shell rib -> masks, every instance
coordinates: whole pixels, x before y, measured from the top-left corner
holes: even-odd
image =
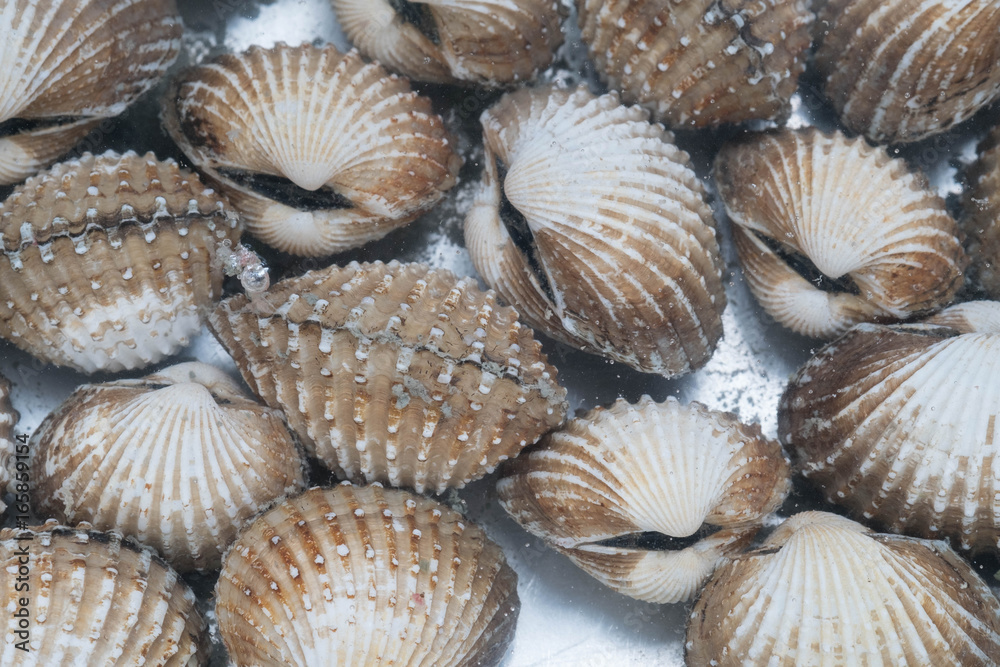
[[[516,573],[506,564],[502,551],[476,526],[438,502],[401,491],[343,485],[330,489],[315,488],[278,505],[251,524],[227,554],[216,592],[220,633],[236,665],[388,665],[427,666],[498,665],[512,640],[519,608]]]
[[[978,147],[979,156],[977,162],[969,169],[968,180],[970,186],[965,192],[965,216],[962,226],[969,237],[968,249],[981,286],[991,298],[1000,298],[1000,124]]]
[[[884,149],[871,147],[863,140],[810,130],[760,134],[725,146],[716,158],[715,177],[733,225],[734,239],[747,282],[759,302],[772,317],[798,333],[819,338],[832,338],[859,322],[903,319],[947,305],[961,286],[966,258],[959,240],[957,227],[940,197],[932,192],[923,177],[909,171],[904,161],[890,158]]]
[[[547,87],[513,92],[483,114],[485,153],[484,181],[466,221],[465,240],[478,273],[531,325],[574,347],[613,358],[641,371],[676,376],[698,368],[707,361],[722,335],[721,315],[727,303],[721,281],[722,266],[711,210],[686,154],[671,143],[673,135],[648,122],[644,110],[621,106],[616,95],[594,96],[584,89],[569,91]]]
[[[646,396],[633,406],[620,398],[610,409],[599,408],[545,438],[540,445],[512,462],[497,485],[501,504],[516,521],[607,585],[627,595],[651,602],[668,603],[688,600],[722,560],[749,545],[762,517],[779,506],[789,490],[788,465],[777,443],[763,438],[757,425],[745,426],[733,414],[710,411],[697,402],[685,407],[672,398],[659,405]]]
[[[805,512],[788,519],[757,549],[721,565],[697,601],[688,625],[685,662],[693,667],[708,666],[774,667],[927,665],[963,667],[995,665],[1000,652],[1000,604],[983,580],[945,543],[874,533],[849,519],[821,512]]]
[[[16,450],[14,427],[19,419],[19,414],[13,408],[10,401],[11,383],[0,374],[0,513],[4,512],[7,506],[3,501],[3,495],[7,492],[8,485],[15,476],[17,469],[14,458]]]

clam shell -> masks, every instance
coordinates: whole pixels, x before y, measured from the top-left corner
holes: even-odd
[[[540,537],[593,576],[624,594],[651,602],[668,603],[688,600],[723,559],[749,545],[762,517],[779,506],[789,490],[788,465],[777,442],[762,437],[759,427],[741,424],[733,414],[712,411],[695,402],[685,407],[673,398],[656,404],[646,395],[635,406],[619,398],[609,409],[598,408],[546,437],[539,445],[509,464],[497,486],[502,507],[528,531]]]
[[[16,452],[16,446],[14,428],[19,418],[18,413],[13,408],[10,401],[11,383],[0,374],[0,514],[8,507],[3,501],[3,496],[7,489],[8,485],[15,476],[16,468],[12,460]]]
[[[184,581],[149,549],[142,548],[116,533],[96,532],[83,523],[77,530],[49,523],[42,527],[20,530],[5,529],[0,532],[0,627],[5,628],[7,640],[0,647],[0,664],[13,667],[47,667],[55,665],[142,665],[146,667],[194,667],[207,661],[205,624],[197,610],[195,597]],[[20,600],[27,600],[28,638],[19,635]],[[29,639],[28,651],[18,649],[17,642]],[[15,578],[29,588],[15,590]]]
[[[1000,334],[1000,302],[992,301],[972,301],[951,306],[931,317],[924,319],[925,323],[945,326],[964,334],[974,333],[991,334]]]
[[[17,187],[0,208],[0,335],[42,360],[88,373],[139,368],[176,352],[200,331],[203,312],[221,293],[223,269],[216,259],[218,245],[224,240],[235,241],[239,236],[238,220],[221,197],[172,160],[160,161],[151,153],[142,156],[109,152],[99,156],[89,154],[55,165]]]
[[[596,97],[583,88],[572,91],[548,87],[512,92],[483,114],[485,153],[484,180],[466,220],[466,243],[479,274],[534,327],[575,347],[612,358],[644,372],[678,376],[706,363],[722,333],[721,315],[727,303],[721,281],[722,266],[711,210],[686,154],[671,143],[673,135],[648,122],[643,109],[622,107],[616,95]]]
[[[343,251],[382,237],[430,209],[456,181],[461,161],[441,120],[432,110],[430,100],[412,92],[406,80],[388,75],[380,65],[365,64],[355,51],[343,55],[332,46],[316,47],[306,44],[293,48],[280,43],[272,49],[253,47],[243,54],[227,54],[185,72],[173,84],[164,106],[164,123],[169,133],[197,167],[223,188],[243,216],[248,231],[278,249],[300,255],[321,256]]]
[[[655,118],[672,127],[700,127],[758,119],[780,119],[789,116],[798,78],[805,68],[805,53],[810,44],[810,27],[814,19],[807,0],[686,0],[576,0],[582,34],[598,70],[609,86],[620,91],[627,102],[642,104],[652,110]]]
[[[1000,125],[978,146],[979,156],[977,161],[970,169],[968,175],[969,188],[965,191],[965,215],[962,227],[969,237],[968,249],[981,286],[991,298],[1000,298]]]
[[[512,640],[519,607],[515,573],[506,563],[501,549],[459,514],[430,499],[377,486],[360,488],[343,485],[328,489],[314,488],[299,496],[281,503],[251,524],[227,554],[216,591],[220,635],[236,665],[290,665],[304,667],[318,665],[498,665]]]
[[[884,149],[870,147],[865,141],[809,129],[761,134],[724,146],[716,159],[715,174],[721,197],[733,222],[733,235],[746,280],[758,301],[772,317],[798,333],[819,338],[832,338],[859,322],[903,319],[947,305],[962,285],[966,261],[955,222],[922,176],[909,171],[903,159],[892,159]]]
[[[514,310],[497,305],[494,292],[482,293],[471,278],[459,279],[448,271],[395,262],[329,267],[278,283],[265,295],[275,312],[262,317],[242,295],[225,300],[210,317],[210,327],[238,364],[245,380],[272,407],[284,409],[290,426],[309,451],[342,478],[375,481],[439,492],[477,479],[564,421],[566,391],[557,384],[557,370],[548,364],[531,330],[518,322]]]
[[[224,550],[235,540],[239,527],[277,498],[302,489],[305,485],[302,462],[280,413],[250,399],[235,381],[216,368],[202,363],[183,363],[138,380],[123,380],[81,387],[44,421],[36,433],[32,449],[33,491],[39,513],[72,523],[86,520],[99,529],[116,529],[156,549],[179,571],[218,569]]]

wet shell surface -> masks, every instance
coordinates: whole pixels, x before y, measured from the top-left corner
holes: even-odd
[[[995,665],[1000,652],[1000,603],[980,577],[946,543],[875,533],[848,519],[823,512],[803,512],[787,520],[760,547],[721,566],[702,593],[689,619],[685,658],[688,665],[784,667],[830,665],[925,665],[965,667]]]
[[[813,15],[807,0],[576,0],[583,39],[599,72],[610,87],[620,91],[628,103],[639,103],[651,109],[656,119],[672,127],[701,127],[759,119],[779,120],[789,115],[799,75],[804,71]]]
[[[36,2],[28,0],[0,0],[0,118],[0,184],[18,183],[56,160],[100,123],[100,119],[116,116],[157,82],[177,57],[183,28],[174,0],[71,0]]]
[[[992,298],[1000,298],[1000,125],[980,144],[978,161],[970,168],[968,175],[969,188],[965,191],[965,216],[963,220],[963,227],[969,238],[969,253],[981,287]]]
[[[277,283],[266,296],[274,314],[260,316],[242,295],[225,300],[210,318],[210,327],[238,364],[246,382],[271,406],[284,410],[290,426],[309,451],[343,479],[384,482],[439,493],[476,479],[562,423],[566,411],[565,390],[558,385],[556,369],[548,364],[531,329],[518,323],[515,311],[497,304],[494,292],[481,293],[474,280],[418,264],[393,262],[328,267]]]
[[[534,327],[574,347],[613,358],[639,370],[671,376],[690,372],[707,362],[722,334],[721,316],[727,302],[721,280],[722,266],[712,213],[699,179],[689,165],[688,155],[672,144],[672,134],[649,122],[642,108],[622,106],[615,94],[596,97],[583,88],[571,91],[547,87],[512,92],[483,114],[485,167],[482,184],[466,221],[466,245],[480,275]]]
[[[246,53],[222,55],[213,61],[188,70],[175,80],[165,103],[164,123],[169,133],[197,167],[224,190],[241,213],[249,231],[277,249],[299,255],[320,256],[336,253],[378,239],[430,209],[456,181],[461,161],[440,118],[433,113],[430,100],[411,91],[407,80],[390,75],[378,64],[366,64],[355,51],[343,55],[333,47],[278,45],[271,50],[253,46]]]
[[[788,465],[777,442],[763,438],[758,426],[743,425],[731,414],[712,411],[697,403],[685,406],[671,397],[659,405],[646,396],[634,405],[620,399],[607,409],[599,408],[575,420],[508,465],[498,486],[501,505],[515,520],[603,583],[627,595],[650,602],[671,603],[690,599],[719,563],[750,544],[763,516],[779,507],[789,489]]]
[[[0,664],[13,667],[47,667],[59,665],[177,667],[195,667],[207,661],[205,623],[195,607],[195,596],[179,575],[151,551],[113,533],[97,532],[84,523],[77,530],[49,523],[44,526],[22,530],[0,530],[0,626],[5,629],[6,640],[0,647]],[[24,638],[17,614],[26,608],[29,627]],[[15,590],[15,578],[30,588]],[[27,651],[20,650],[17,643],[28,639]]]
[[[1000,5],[994,0],[956,0],[950,3],[927,0],[829,0],[819,12],[819,24],[829,27],[816,54],[816,65],[826,84],[824,89],[846,127],[879,143],[913,142],[946,130],[1000,98]]]
[[[947,212],[944,201],[931,190],[923,176],[909,171],[903,159],[892,159],[884,149],[871,147],[862,139],[810,130],[758,134],[723,147],[716,160],[715,173],[720,195],[733,222],[733,236],[746,281],[765,311],[785,326],[802,335],[830,339],[859,322],[906,319],[947,305],[962,285],[966,259],[955,222]]]
[[[160,161],[151,152],[143,156],[108,152],[59,163],[17,187],[0,208],[0,335],[42,360],[88,373],[141,368],[179,350],[200,330],[204,312],[221,294],[223,270],[215,255],[222,240],[237,241],[240,232],[236,216],[221,197],[172,160]]]
[[[219,631],[233,661],[240,667],[255,665],[423,665],[441,667],[464,665],[498,665],[512,640],[519,608],[516,576],[499,549],[477,526],[435,501],[403,491],[341,485],[330,489],[314,488],[273,508],[250,525],[228,552],[216,590]]]
[[[300,456],[279,412],[250,399],[235,381],[216,368],[202,363],[183,363],[138,380],[123,380],[81,387],[39,427],[32,448],[33,493],[39,514],[71,523],[87,521],[99,529],[115,529],[157,549],[178,571],[217,569],[224,551],[235,539],[239,528],[277,498],[301,490],[305,484]]]
[[[8,485],[15,476],[16,468],[15,461],[16,446],[14,429],[19,417],[18,413],[13,409],[10,399],[11,389],[11,383],[0,374],[0,514],[7,508],[2,496],[7,492]]]

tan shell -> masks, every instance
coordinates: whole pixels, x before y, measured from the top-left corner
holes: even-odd
[[[179,571],[216,569],[220,566],[223,552],[235,539],[239,528],[276,498],[301,490],[305,484],[300,456],[279,412],[265,407],[249,398],[237,383],[216,368],[202,363],[183,363],[138,380],[123,380],[81,387],[41,424],[32,446],[32,489],[39,513],[72,523],[87,521],[99,529],[116,529],[156,549]]]
[[[995,665],[1000,652],[1000,603],[979,576],[945,543],[874,533],[859,524],[839,516],[821,512],[805,512],[788,519],[759,548],[722,565],[702,593],[691,614],[687,634],[685,663],[693,667],[774,667],[926,665],[964,667]]]
[[[88,373],[140,368],[175,353],[200,331],[203,313],[221,294],[223,270],[215,255],[222,240],[235,241],[239,236],[238,219],[221,197],[172,160],[160,161],[151,153],[144,155],[107,153],[96,157],[88,153],[81,158],[57,164],[17,187],[0,208],[0,335],[41,359]]]
[[[250,525],[228,552],[216,590],[220,634],[236,666],[287,665],[302,667],[321,665],[404,665],[419,666],[498,665],[512,640],[519,608],[514,571],[506,564],[502,551],[476,526],[436,501],[402,491],[344,485],[329,489],[314,488],[273,508]]]
[[[442,83],[474,83],[490,86],[498,86],[528,80],[551,64],[555,50],[563,41],[560,23],[564,12],[558,0],[332,0],[339,24],[352,42],[365,56],[415,80]]]
[[[707,362],[722,334],[721,316],[726,304],[721,275],[722,267],[712,213],[698,177],[690,167],[687,154],[672,145],[672,135],[648,121],[643,109],[621,106],[616,95],[596,97],[583,88],[571,91],[547,87],[512,92],[483,114],[485,165],[483,183],[465,223],[466,245],[480,275],[533,326],[574,347],[613,358],[639,370],[671,376],[692,371]]]
[[[173,84],[165,104],[164,121],[167,130],[196,166],[221,186],[243,216],[247,229],[270,245],[293,254],[319,256],[340,252],[382,237],[430,209],[456,181],[461,161],[440,118],[432,111],[430,100],[412,92],[406,80],[388,74],[380,66],[365,64],[355,51],[343,55],[332,46],[316,47],[307,44],[295,47],[279,44],[271,50],[254,47],[242,54],[228,54],[184,72]]]
[[[50,667],[58,665],[173,667],[197,667],[207,660],[205,624],[197,609],[194,595],[178,574],[149,550],[121,538],[120,534],[96,532],[83,523],[77,530],[49,523],[44,526],[22,530],[3,529],[0,533],[0,627],[5,629],[6,639],[0,647],[0,664],[12,667]],[[20,629],[17,613],[26,607],[29,620],[28,651],[21,651],[16,644],[26,638],[17,634]],[[15,580],[28,583],[28,589],[15,589]],[[27,607],[19,605],[21,599],[27,600]]]
[[[958,238],[958,230],[942,199],[929,188],[925,178],[910,171],[903,160],[890,158],[886,150],[869,146],[864,140],[810,130],[758,134],[723,147],[716,160],[715,175],[721,197],[733,222],[733,237],[749,287],[768,314],[797,333],[819,338],[832,338],[859,322],[905,319],[947,305],[963,283],[963,270],[967,261]]]
[[[991,298],[1000,298],[1000,124],[978,147],[979,157],[968,173],[969,188],[965,190],[965,216],[962,226],[969,237],[968,249],[981,286]]]
[[[633,406],[620,398],[610,409],[599,408],[569,423],[565,429],[547,436],[539,445],[512,462],[497,485],[502,507],[525,528],[543,539],[603,583],[627,595],[651,602],[672,603],[690,599],[719,563],[749,545],[764,516],[779,506],[789,490],[788,465],[778,444],[761,436],[759,427],[741,424],[733,414],[712,411],[697,402],[685,407],[671,397],[659,405],[646,396]]]
[[[275,312],[262,317],[242,295],[225,300],[209,319],[212,330],[234,358],[247,382],[270,406],[284,409],[290,426],[309,451],[343,479],[375,481],[437,492],[477,479],[564,421],[566,391],[557,384],[557,372],[546,360],[531,330],[518,322],[514,310],[497,305],[494,292],[481,293],[474,280],[423,265],[392,262],[329,267],[278,283],[265,295]]]
[[[810,27],[814,18],[806,0],[576,0],[583,39],[599,72],[611,88],[619,90],[628,103],[639,103],[651,109],[656,119],[672,127],[701,127],[759,119],[779,120],[789,115],[799,75],[805,70],[805,53],[810,44]]]
[[[825,80],[825,91],[846,127],[879,143],[913,142],[948,129],[1000,97],[1000,7],[995,0],[956,0],[950,3],[922,0],[829,0],[819,12],[819,23],[829,28],[816,54],[816,66]]]
[[[0,185],[19,182],[57,159],[105,118],[118,115],[139,96],[154,86],[178,56],[183,27],[174,0],[65,0],[59,1],[1,0],[0,9],[0,117]]]
[[[19,414],[13,408],[10,401],[11,383],[0,374],[0,514],[8,507],[3,501],[3,496],[6,492],[9,484],[16,474],[16,447],[14,427],[19,419]]]

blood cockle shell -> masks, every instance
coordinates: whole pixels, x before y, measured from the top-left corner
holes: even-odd
[[[437,667],[499,664],[512,640],[519,608],[514,571],[507,565],[502,552],[477,526],[435,501],[403,491],[343,485],[328,489],[316,488],[281,503],[249,525],[227,554],[216,590],[219,632],[236,666],[265,665],[433,665]]]
[[[430,100],[411,91],[407,80],[389,74],[378,64],[366,64],[355,51],[343,55],[332,46],[317,47],[306,44],[293,48],[280,43],[270,50],[254,46],[242,54],[227,54],[186,71],[174,81],[164,107],[164,123],[171,136],[201,171],[224,190],[242,215],[248,231],[274,247],[298,255],[323,256],[349,249],[382,237],[430,209],[456,181],[461,161],[441,120],[432,110]]]
[[[39,513],[70,523],[86,520],[99,529],[116,529],[158,550],[179,571],[216,569],[220,566],[222,555],[244,523],[277,498],[301,490],[305,484],[300,456],[279,412],[266,407],[247,396],[236,381],[214,367],[201,363],[181,363],[138,380],[122,380],[80,387],[66,402],[46,419],[35,434],[32,449],[33,493]]]
[[[6,505],[3,501],[3,496],[7,490],[8,484],[14,476],[15,466],[13,465],[16,448],[14,428],[19,418],[18,414],[13,408],[10,401],[11,383],[0,374],[0,514],[6,509]]]
[[[622,106],[615,94],[596,97],[583,88],[571,91],[545,87],[511,92],[483,114],[485,165],[483,182],[465,224],[466,245],[480,275],[534,327],[577,348],[604,355],[642,371],[672,376],[692,371],[706,363],[722,334],[721,316],[727,302],[721,280],[722,267],[712,213],[700,181],[689,165],[688,155],[672,144],[672,135],[659,125],[650,124],[642,108]]]
[[[762,133],[724,146],[716,159],[715,174],[720,194],[733,223],[733,237],[748,285],[767,313],[799,334],[830,339],[859,322],[906,319],[947,305],[962,285],[967,260],[958,237],[958,229],[940,197],[932,191],[923,176],[910,171],[903,159],[892,159],[884,149],[871,147],[863,139],[811,130]]]
[[[239,239],[238,219],[222,198],[172,160],[159,161],[151,152],[143,156],[130,152],[120,155],[109,151],[101,156],[87,155],[55,165],[18,186],[0,206],[0,335],[40,359],[88,373],[140,368],[178,351],[200,330],[204,311],[221,295],[223,271],[215,256],[221,241]]]
[[[671,398],[656,404],[646,395],[634,406],[619,398],[609,409],[598,408],[555,432],[507,466],[497,488],[502,506],[521,526],[544,540],[603,583],[627,595],[650,602],[669,603],[690,599],[719,563],[750,544],[763,516],[779,507],[789,489],[788,465],[777,442],[762,437],[759,426],[742,425],[733,414],[712,411],[697,402],[686,406]]]
[[[978,146],[979,158],[969,170],[968,177],[969,186],[965,192],[965,215],[962,226],[969,237],[968,249],[981,287],[992,298],[1000,298],[1000,125]]]

